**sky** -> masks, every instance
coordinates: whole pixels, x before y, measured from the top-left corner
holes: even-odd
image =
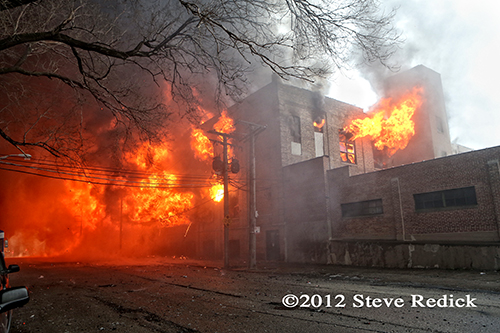
[[[391,60],[401,68],[400,72],[418,65],[423,65],[441,74],[450,131],[451,141],[475,149],[480,149],[500,145],[500,21],[497,17],[500,4],[492,0],[380,0],[382,6],[387,11],[393,8],[398,8],[393,24],[401,33],[403,42],[398,51]],[[395,74],[376,64],[360,66],[356,69],[335,75],[332,79],[328,96],[358,106],[366,110],[380,98],[377,94],[376,84],[384,77]]]

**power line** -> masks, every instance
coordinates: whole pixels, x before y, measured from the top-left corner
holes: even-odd
[[[40,176],[47,178],[84,182],[98,185],[117,186],[125,186],[129,187],[165,189],[174,188],[196,188],[211,187],[214,185],[214,181],[211,177],[194,175],[183,175],[167,174],[164,176],[157,175],[159,174],[134,172],[129,170],[111,171],[104,168],[94,168],[90,169],[62,166],[56,164],[34,161],[28,162],[26,161],[13,163],[3,159],[0,163],[9,167],[0,167],[0,169],[8,171]],[[97,170],[101,172],[88,172],[88,170]],[[133,176],[127,175],[127,173],[137,173]]]

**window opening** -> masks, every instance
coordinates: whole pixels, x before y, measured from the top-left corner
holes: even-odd
[[[352,164],[356,164],[356,160],[355,145],[353,138],[352,140],[353,134],[340,130],[339,133],[339,144],[341,160],[344,162],[350,163]]]
[[[458,208],[477,205],[477,199],[474,185],[471,187],[461,188],[448,190],[431,192],[418,194],[414,194],[415,207],[416,211],[432,209],[445,209],[454,207]]]
[[[358,217],[376,215],[383,214],[383,210],[382,199],[377,199],[373,200],[341,204],[342,216],[343,218],[348,217]]]

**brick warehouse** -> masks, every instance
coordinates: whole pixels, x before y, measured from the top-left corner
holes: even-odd
[[[320,93],[284,84],[276,78],[269,84],[248,97],[241,103],[231,108],[231,115],[236,121],[240,119],[268,127],[259,136],[256,142],[257,202],[257,224],[260,230],[257,236],[257,259],[296,262],[311,262],[356,265],[400,267],[449,267],[497,268],[499,232],[497,210],[499,187],[498,159],[499,147],[452,156],[445,106],[439,74],[423,66],[418,66],[386,80],[386,89],[394,94],[397,87],[402,89],[417,85],[426,86],[425,100],[415,121],[417,134],[413,137],[406,149],[383,161],[375,154],[371,141],[361,138],[352,143],[340,131],[349,119],[365,115],[362,110],[346,103],[323,97]],[[233,261],[247,259],[249,230],[246,191],[231,194],[230,255]],[[210,222],[196,228],[198,241],[197,253],[202,256],[220,257],[222,241],[220,218],[216,213]],[[319,130],[313,123],[323,120],[325,125]],[[241,165],[246,165],[246,151],[241,154]]]

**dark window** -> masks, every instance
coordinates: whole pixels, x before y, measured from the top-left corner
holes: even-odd
[[[374,200],[371,200],[351,203],[341,204],[342,217],[354,217],[376,215],[383,214],[383,210],[382,199],[378,199]]]
[[[291,119],[290,130],[291,132],[292,142],[301,143],[301,135],[300,122],[300,118],[296,116],[292,116]]]
[[[353,163],[351,164],[356,164],[356,157],[354,140],[352,140],[353,135],[351,133],[345,132],[341,130],[340,132],[339,130],[339,144],[341,160],[344,162]]]
[[[444,128],[443,123],[440,117],[438,116],[436,116],[436,121],[437,131],[440,133],[444,133]]]
[[[460,207],[477,205],[477,201],[475,187],[467,187],[463,188],[417,194],[414,194],[415,208],[417,211],[431,209],[443,209],[451,207]]]

